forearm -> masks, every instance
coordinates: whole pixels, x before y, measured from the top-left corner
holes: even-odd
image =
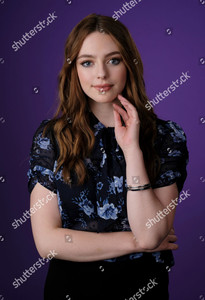
[[[46,233],[46,238],[42,237],[40,254],[45,257],[50,250],[55,250],[57,254],[55,258],[66,260],[82,262],[101,260],[113,258],[121,256],[127,254],[137,252],[141,252],[144,250],[138,246],[136,242],[133,238],[132,232],[122,232],[102,233],[98,233],[74,230],[62,228],[53,229]]]
[[[155,194],[152,189],[150,189],[139,191],[127,191],[127,207],[129,223],[131,227],[132,231],[140,245],[144,248],[148,247],[149,248],[156,248],[169,232],[168,220],[166,215],[156,224],[150,228],[146,228],[146,224],[149,218],[151,218],[157,214],[157,212],[164,209],[164,207]],[[149,179],[147,173],[144,163],[143,155],[142,151],[137,149],[133,149],[126,158],[126,168],[127,184],[132,186],[143,185],[149,183]],[[139,183],[133,183],[133,177],[139,176]]]

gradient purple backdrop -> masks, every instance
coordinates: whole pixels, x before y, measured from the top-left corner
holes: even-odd
[[[56,107],[57,89],[57,77],[63,62],[65,40],[73,27],[83,18],[93,12],[110,16],[120,9],[126,1],[108,0],[101,1],[63,0],[38,1],[24,0],[14,1],[0,0],[0,64],[1,86],[0,121],[1,142],[0,183],[1,192],[0,229],[0,300],[28,299],[30,300],[43,299],[43,287],[47,269],[47,265],[35,272],[26,282],[16,289],[12,284],[15,278],[19,278],[25,269],[29,269],[38,259],[39,255],[34,244],[29,220],[15,230],[11,223],[22,216],[23,212],[29,209],[29,194],[27,190],[27,176],[29,153],[34,132],[42,120],[51,117]],[[119,18],[129,29],[140,52],[144,65],[144,75],[148,97],[152,100],[156,94],[168,88],[173,81],[180,77],[182,72],[188,72],[190,78],[165,99],[155,106],[155,111],[161,119],[176,121],[184,130],[187,136],[190,159],[188,167],[188,176],[183,189],[189,191],[191,196],[184,201],[178,206],[175,221],[175,231],[178,238],[179,249],[174,254],[176,263],[170,272],[170,300],[180,300],[205,299],[205,223],[204,219],[205,211],[205,164],[204,160],[205,144],[205,93],[204,89],[205,77],[205,0],[199,0],[140,0],[142,1]],[[54,12],[57,18],[48,26],[32,37],[25,45],[15,52],[12,48],[12,43],[21,39],[23,34],[29,31],[41,21],[47,18],[49,14]]]

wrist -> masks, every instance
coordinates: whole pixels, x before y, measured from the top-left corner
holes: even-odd
[[[135,159],[136,161],[137,158],[142,159],[143,157],[143,153],[140,147],[138,146],[135,146],[131,147],[127,149],[124,152],[124,156],[127,164],[129,162],[133,163],[133,159]]]

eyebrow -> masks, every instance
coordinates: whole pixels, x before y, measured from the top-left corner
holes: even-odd
[[[80,55],[77,59],[77,60],[81,58],[85,57],[88,58],[86,57],[95,58],[97,57],[89,54],[82,54],[84,55]],[[112,52],[111,52],[105,55],[105,57],[106,57],[116,54],[120,54],[120,52],[118,51],[114,51]]]

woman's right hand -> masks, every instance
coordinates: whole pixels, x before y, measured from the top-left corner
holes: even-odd
[[[174,243],[177,241],[177,236],[175,234],[174,228],[172,228],[169,233],[159,246],[156,248],[151,250],[147,250],[143,252],[154,252],[168,250],[176,250],[178,249],[178,245]]]

